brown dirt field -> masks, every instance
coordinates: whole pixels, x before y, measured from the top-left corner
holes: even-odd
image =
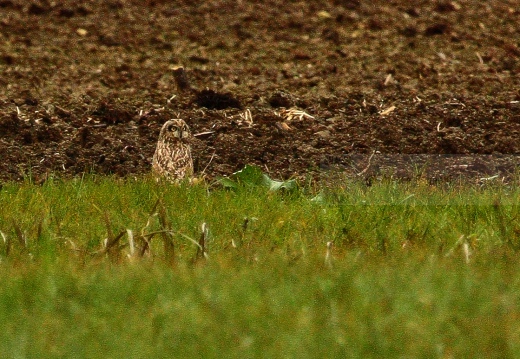
[[[0,0],[0,182],[30,178],[40,182],[50,174],[64,178],[89,172],[127,176],[149,173],[157,136],[163,122],[178,116],[187,121],[196,135],[193,146],[196,170],[211,178],[232,173],[247,164],[259,165],[274,178],[314,176],[337,168],[350,175],[368,178],[384,173],[405,179],[418,173],[436,181],[462,176],[473,179],[483,177],[512,178],[517,172],[520,150],[520,8],[517,1],[382,1],[346,0],[286,1],[262,0],[168,1],[164,0],[48,1]],[[179,65],[185,66],[189,89],[177,85],[172,72]],[[312,116],[286,120],[278,114],[294,106]],[[252,116],[252,122],[244,119],[247,110]]]

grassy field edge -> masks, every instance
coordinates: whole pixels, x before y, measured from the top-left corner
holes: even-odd
[[[122,352],[128,357],[320,357],[515,357],[519,351],[518,234],[518,190],[513,186],[462,187],[442,188],[420,183],[381,182],[372,186],[346,181],[329,188],[311,187],[275,192],[256,186],[242,186],[229,190],[202,185],[192,186],[158,183],[148,177],[135,180],[94,177],[42,184],[5,184],[0,191],[0,321],[2,326],[0,352],[3,357],[120,357]]]

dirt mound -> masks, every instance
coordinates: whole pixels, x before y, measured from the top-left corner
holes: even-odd
[[[337,168],[357,176],[374,176],[386,171],[406,178],[417,164],[433,166],[422,173],[432,178],[514,176],[520,153],[520,11],[515,1],[497,1],[484,4],[478,0],[458,1],[222,1],[64,1],[58,2],[9,0],[0,2],[0,157],[0,180],[43,179],[50,173],[68,177],[88,171],[125,176],[148,172],[160,125],[174,116],[187,120],[196,136],[193,144],[196,169],[211,177],[229,174],[248,164],[259,165],[274,178],[310,175]],[[184,83],[175,82],[174,75],[180,65],[186,68]],[[422,163],[418,155],[430,156]]]

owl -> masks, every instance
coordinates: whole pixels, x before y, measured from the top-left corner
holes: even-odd
[[[153,172],[158,175],[165,178],[170,181],[175,182],[179,181],[185,178],[190,178],[193,174],[193,163],[190,144],[191,134],[188,126],[183,119],[173,119],[166,122],[161,129],[158,140],[156,150],[153,157],[152,166]]]

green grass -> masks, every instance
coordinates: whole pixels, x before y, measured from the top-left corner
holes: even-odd
[[[423,184],[378,183],[370,187],[348,181],[320,191],[307,188],[292,192],[269,192],[263,188],[243,186],[235,190],[162,184],[146,177],[135,181],[92,176],[85,179],[47,181],[44,185],[3,184],[0,197],[0,358],[79,358],[192,358],[196,357],[279,358],[349,357],[356,358],[503,358],[520,356],[520,228],[517,187],[434,187]],[[196,255],[203,222],[209,230],[204,238],[208,259]],[[332,259],[326,262],[327,242],[333,242]],[[128,230],[133,234],[134,252],[130,250]]]

